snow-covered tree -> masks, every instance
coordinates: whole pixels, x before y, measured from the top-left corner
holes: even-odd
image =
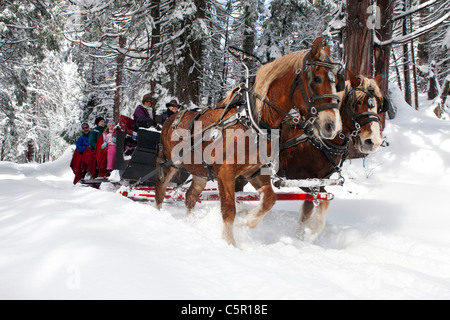
[[[258,50],[258,54],[268,62],[295,51],[309,49],[317,36],[326,36],[325,32],[329,23],[332,19],[337,7],[335,1],[322,0],[318,1],[298,0],[274,0],[270,2],[270,16],[264,21],[261,43]]]
[[[34,135],[32,130],[42,124],[36,117],[36,108],[29,108],[30,105],[38,105],[37,93],[29,90],[35,76],[33,68],[44,60],[48,52],[59,50],[59,37],[55,30],[55,22],[52,17],[53,10],[57,7],[56,1],[35,1],[27,0],[21,2],[9,1],[0,1],[0,90],[2,90],[3,111],[5,118],[0,121],[0,131],[8,133],[11,137],[4,137],[2,147],[2,159],[16,161],[34,161],[38,145],[50,145],[48,137]],[[43,158],[49,157],[48,151]],[[28,127],[22,131],[24,125]]]

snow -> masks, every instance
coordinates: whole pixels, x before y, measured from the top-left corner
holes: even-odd
[[[219,204],[214,202],[198,204],[193,218],[187,218],[182,204],[165,204],[159,213],[151,204],[134,202],[109,190],[107,184],[100,190],[72,184],[73,175],[69,167],[72,148],[56,161],[50,163],[21,165],[0,161],[0,299],[297,299],[450,299],[450,220],[447,197],[450,193],[450,122],[436,119],[425,107],[420,112],[397,102],[398,113],[395,119],[388,121],[385,132],[389,146],[363,160],[354,160],[345,164],[344,171],[346,182],[343,187],[327,188],[336,195],[330,206],[324,233],[312,244],[296,238],[300,202],[279,202],[255,230],[242,227],[243,215],[236,219],[235,234],[238,248],[229,246],[221,239],[222,227]],[[257,204],[243,203],[237,207],[243,211]]]

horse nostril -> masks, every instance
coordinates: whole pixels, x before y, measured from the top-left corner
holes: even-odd
[[[365,143],[365,145],[372,147],[374,146],[374,143],[372,139],[366,139],[364,143]]]
[[[332,122],[328,122],[326,125],[326,130],[331,133],[332,132],[334,131],[334,123]]]

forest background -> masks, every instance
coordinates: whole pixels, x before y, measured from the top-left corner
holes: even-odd
[[[264,64],[294,51],[309,49],[316,37],[321,36],[332,46],[334,59],[341,62],[355,73],[373,77],[381,73],[384,77],[383,91],[388,97],[390,88],[399,87],[403,92],[406,102],[416,109],[420,108],[418,95],[425,93],[440,104],[442,112],[448,111],[444,103],[447,96],[450,65],[450,0],[269,0],[26,0],[16,1],[0,0],[0,161],[25,162],[45,162],[57,159],[80,134],[81,122],[87,122],[92,126],[96,116],[118,119],[119,115],[130,116],[144,94],[151,92],[158,101],[158,112],[164,112],[166,103],[175,98],[186,107],[215,105],[228,91],[244,79],[243,65],[229,54],[228,47],[233,46],[257,55]],[[395,105],[390,105],[389,117],[395,117]],[[255,63],[251,69],[253,74],[259,66]]]

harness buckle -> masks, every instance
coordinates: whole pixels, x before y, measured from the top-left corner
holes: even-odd
[[[361,130],[361,127],[359,123],[355,123],[355,130],[351,133],[351,137],[353,138],[356,137]]]

